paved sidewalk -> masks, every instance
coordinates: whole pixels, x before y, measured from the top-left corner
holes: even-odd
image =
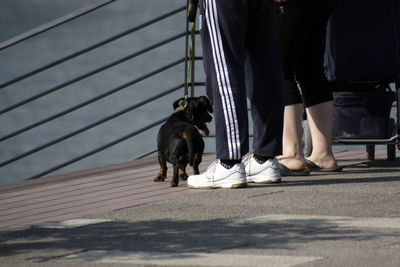
[[[340,158],[340,163],[346,166],[342,173],[313,173],[308,177],[284,177],[282,184],[252,185],[244,189],[228,190],[207,190],[189,194],[182,194],[152,202],[120,209],[104,211],[71,220],[40,224],[24,230],[0,234],[0,266],[364,266],[400,266],[400,160],[392,161],[377,160],[371,163],[355,164],[354,153]]]

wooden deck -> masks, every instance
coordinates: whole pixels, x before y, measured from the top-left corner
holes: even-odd
[[[203,191],[187,189],[185,182],[181,182],[179,187],[170,189],[169,184],[170,179],[163,183],[153,183],[153,178],[158,172],[158,160],[154,157],[109,166],[42,178],[4,186],[0,186],[0,233],[28,228],[33,225],[67,220],[107,211],[115,210],[160,200],[185,194],[195,194]],[[366,153],[362,151],[334,151],[340,165],[350,165],[359,163],[366,160]],[[216,155],[205,155],[200,170],[204,171]],[[386,151],[376,151],[376,158],[386,159]],[[167,173],[171,178],[171,169]]]

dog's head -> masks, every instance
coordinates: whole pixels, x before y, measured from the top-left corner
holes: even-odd
[[[209,136],[209,131],[206,123],[211,122],[212,118],[209,113],[213,112],[212,106],[208,98],[204,96],[196,97],[181,98],[175,101],[173,104],[174,109],[182,108],[185,112],[187,121],[188,121],[196,126],[201,130],[202,130],[205,136]]]

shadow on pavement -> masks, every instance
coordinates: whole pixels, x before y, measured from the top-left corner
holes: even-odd
[[[51,260],[57,257],[57,252],[63,251],[62,255],[67,255],[66,251],[72,251],[79,252],[97,250],[107,251],[154,252],[168,252],[179,253],[202,252],[209,253],[232,249],[239,249],[243,250],[256,248],[265,249],[296,249],[292,246],[308,243],[324,241],[356,241],[369,240],[382,237],[384,233],[380,233],[340,227],[323,219],[269,221],[253,223],[248,221],[234,222],[227,220],[220,219],[208,221],[193,221],[159,220],[134,222],[122,221],[108,222],[71,229],[54,229],[34,228],[7,234],[1,237],[0,256],[5,257],[10,257],[18,255],[35,262],[43,262]],[[47,250],[54,251],[53,255],[49,254],[34,256],[35,252]]]

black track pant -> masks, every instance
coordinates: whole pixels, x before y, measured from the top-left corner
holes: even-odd
[[[207,94],[213,104],[216,129],[216,157],[220,159],[239,159],[249,151],[249,140],[247,102],[246,96],[250,99],[252,117],[254,129],[253,152],[262,156],[274,156],[281,154],[283,119],[283,79],[280,67],[273,1],[267,0],[202,0],[200,4],[201,24],[201,32],[206,80]]]

